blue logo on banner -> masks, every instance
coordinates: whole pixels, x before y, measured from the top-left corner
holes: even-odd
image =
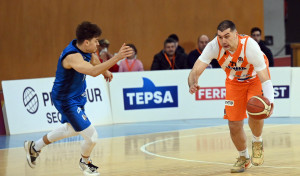
[[[274,90],[274,98],[277,99],[288,98],[290,97],[289,95],[290,93],[289,88],[291,88],[287,85],[284,85],[280,86],[273,86]]]
[[[143,77],[143,80],[144,84],[142,88],[124,88],[123,90],[124,106],[125,110],[142,109],[159,108],[174,107],[178,107],[178,87],[176,86],[164,86],[156,87],[153,82],[149,79]]]

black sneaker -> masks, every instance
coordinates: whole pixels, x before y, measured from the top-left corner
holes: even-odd
[[[34,141],[25,141],[24,143],[24,147],[26,154],[27,161],[29,165],[31,168],[35,168],[36,164],[36,159],[39,155],[40,152],[36,151],[34,148],[35,144]]]

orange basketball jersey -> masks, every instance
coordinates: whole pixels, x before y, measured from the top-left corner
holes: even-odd
[[[234,53],[230,53],[229,51],[225,51],[220,44],[219,40],[218,39],[219,51],[217,61],[218,59],[219,64],[221,67],[226,73],[227,79],[229,79],[235,81],[243,81],[251,79],[256,77],[256,73],[252,64],[248,63],[248,61],[246,55],[246,49],[247,43],[249,36],[238,35],[239,39],[239,41],[237,49]],[[262,53],[264,55],[264,59],[267,66],[268,68],[268,60],[264,54]]]

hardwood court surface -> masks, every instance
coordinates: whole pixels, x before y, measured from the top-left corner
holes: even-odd
[[[230,169],[238,156],[230,138],[227,125],[214,127],[200,128],[166,132],[99,139],[92,156],[93,163],[100,166],[99,170],[102,176],[210,176],[214,175],[223,176],[227,176],[231,175],[238,176],[283,176],[287,175],[300,176],[300,124],[289,124],[285,125],[275,124],[266,124],[263,135],[265,151],[265,163],[261,166],[254,166],[243,173],[231,174]],[[80,150],[80,141],[60,143],[55,143],[44,148],[37,162],[38,166],[34,169],[29,168],[25,160],[25,153],[23,148],[13,148],[0,150],[0,176],[75,176],[83,175],[78,166]],[[249,151],[251,154],[251,134],[247,125],[245,125],[246,133],[248,137],[248,145]]]

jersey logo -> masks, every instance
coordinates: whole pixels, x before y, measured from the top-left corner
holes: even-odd
[[[238,60],[238,62],[243,62],[245,60],[241,57],[239,57]]]
[[[82,80],[83,83],[85,81],[86,77],[85,73]]]
[[[229,65],[227,66],[226,67],[226,68],[231,69],[237,71],[247,70],[246,69],[246,67],[238,67],[236,66],[236,62],[230,61]]]
[[[225,100],[225,105],[228,106],[234,106],[234,101],[232,100]]]
[[[82,118],[86,121],[87,120],[87,116],[84,114],[83,113]]]
[[[77,110],[78,115],[81,111],[81,108],[78,107]]]
[[[83,97],[86,97],[86,92],[84,92],[80,95]]]
[[[236,62],[230,61],[229,67],[236,67]]]

